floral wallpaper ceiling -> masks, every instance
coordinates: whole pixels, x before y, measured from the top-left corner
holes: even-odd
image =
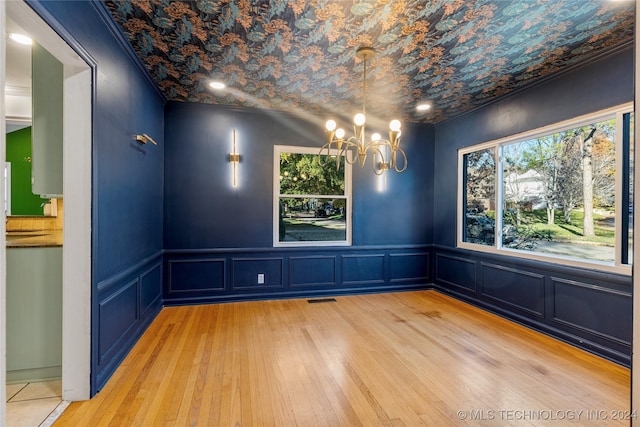
[[[342,115],[347,118],[361,109],[363,64],[355,55],[356,48],[363,45],[375,47],[376,56],[367,63],[367,114],[387,118],[395,116],[405,121],[435,123],[460,114],[558,71],[586,60],[598,52],[632,41],[634,22],[634,1],[582,0],[391,0],[334,1],[318,0],[207,0],[185,1],[153,0],[108,0],[106,5],[168,100],[174,100],[244,106],[310,113],[315,116]],[[214,91],[207,84],[212,79],[222,80],[229,86],[223,91]],[[416,111],[416,104],[430,100],[433,109],[425,113]]]

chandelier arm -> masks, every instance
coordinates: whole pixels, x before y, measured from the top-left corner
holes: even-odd
[[[358,143],[353,141],[358,141],[354,138],[352,137],[347,140],[343,142],[344,147],[343,150],[343,155],[345,156],[345,160],[348,164],[352,165],[356,163],[358,157],[357,155],[358,147]],[[354,149],[356,151],[356,155],[350,155],[352,156],[347,155],[348,150],[350,149]]]
[[[322,154],[325,149],[325,146],[326,148],[328,144],[324,144],[319,151],[317,156],[319,164],[324,167],[326,163],[322,158]],[[327,149],[328,151],[328,148]]]
[[[343,155],[344,156],[346,164],[350,164],[348,160],[349,156],[347,155],[349,146],[351,144],[348,140],[342,142],[342,147],[340,151],[336,157],[336,165],[339,171],[339,165],[340,159]]]
[[[331,154],[332,145],[336,142],[336,150],[338,145],[336,139],[323,145],[318,154],[318,162],[323,168],[327,163],[327,159],[333,156]],[[339,163],[340,156],[344,155],[345,149],[346,148],[342,148],[336,155],[336,166],[339,171],[339,167],[340,161]],[[322,156],[327,156],[324,160]],[[324,155],[323,153],[326,149],[326,153]]]
[[[384,154],[380,148],[379,147],[380,145],[384,146],[384,144],[379,144],[369,143],[366,148],[367,150],[371,149],[374,154],[374,156],[373,160],[375,164],[375,161],[376,155],[379,155],[382,163],[385,163],[385,158]]]
[[[378,165],[385,164],[385,161],[384,156],[382,152],[377,146],[373,146],[372,149],[373,154],[372,163],[372,168],[374,172],[375,175],[379,176],[383,174],[385,169],[378,167]],[[380,162],[376,162],[376,156],[379,155],[381,160]]]
[[[394,152],[393,154],[394,158],[394,168],[396,172],[401,173],[405,171],[407,167],[408,163],[408,160],[406,154],[402,149],[398,147]],[[398,167],[398,163],[395,157],[396,157],[398,152],[402,155],[403,161],[403,166],[400,170]]]
[[[381,139],[378,140],[369,142],[366,146],[365,148],[366,150],[373,149],[380,149],[377,147],[388,147],[392,148],[391,144],[388,141]]]
[[[380,139],[381,140],[371,141],[368,145],[367,143],[366,149],[368,150],[370,149],[375,150],[379,153],[383,163],[385,162],[385,157],[383,151],[379,148],[382,147],[387,147],[391,150],[390,157],[390,162],[392,162],[393,147],[390,142],[386,140]]]
[[[345,160],[348,164],[352,165],[355,164],[357,157],[358,156],[345,156]],[[354,158],[352,159],[348,158],[350,157]]]
[[[318,160],[319,164],[323,167],[327,164],[326,160],[322,159],[323,153],[323,152],[326,148],[326,155],[327,159],[330,156],[331,142],[324,144],[321,148],[318,154]]]

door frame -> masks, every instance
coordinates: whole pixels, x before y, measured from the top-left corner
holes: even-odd
[[[64,212],[63,224],[62,379],[62,398],[66,401],[86,400],[90,398],[91,331],[91,240],[93,103],[95,86],[96,63],[86,51],[65,32],[65,40],[59,34],[63,34],[63,27],[47,16],[49,22],[59,28],[54,29],[23,1],[0,2],[0,27],[6,28],[6,17],[10,18],[64,64],[63,123],[64,128],[63,145],[63,190]],[[6,248],[5,221],[0,221],[0,305],[2,312],[0,319],[0,353],[6,355]],[[0,399],[0,425],[4,424],[6,413],[6,359],[1,357],[0,368]],[[2,121],[0,147],[0,163],[6,160],[6,140],[4,119]],[[0,95],[4,98],[6,59],[2,54],[0,78]],[[4,53],[5,37],[1,37],[0,47]],[[5,216],[3,209],[0,215]]]

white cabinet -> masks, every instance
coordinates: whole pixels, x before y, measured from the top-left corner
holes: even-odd
[[[63,165],[63,93],[64,73],[63,64],[40,45],[35,42],[32,48],[32,187],[32,192],[44,198],[50,198],[62,195],[63,187],[62,183]]]

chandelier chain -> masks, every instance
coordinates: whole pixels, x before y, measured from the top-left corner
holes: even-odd
[[[364,67],[363,76],[362,97],[362,114],[366,116],[366,93],[367,71],[367,60],[366,56],[363,60],[363,69]]]

